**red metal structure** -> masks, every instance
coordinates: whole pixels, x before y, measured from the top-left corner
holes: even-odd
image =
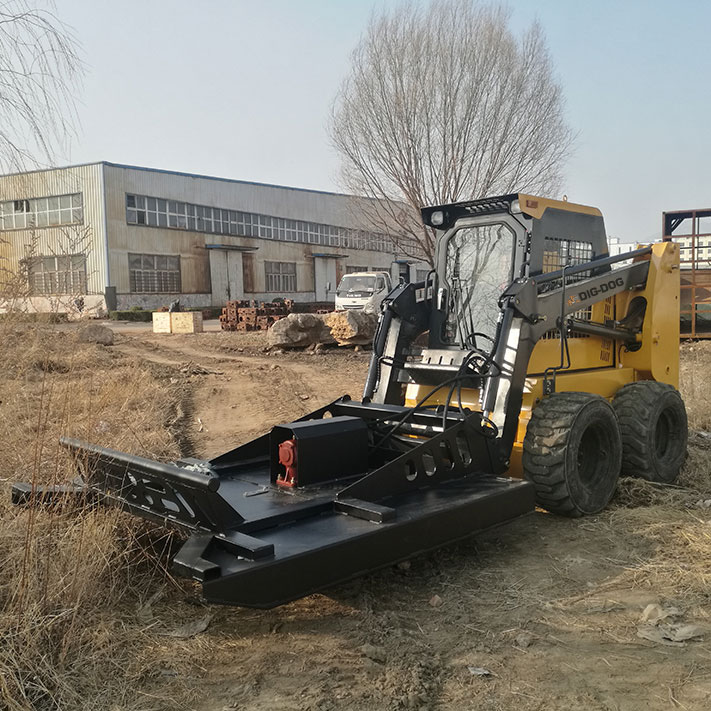
[[[681,290],[680,297],[681,338],[711,338],[711,209],[693,209],[664,212],[662,218],[662,232],[664,241],[674,241],[680,245]]]

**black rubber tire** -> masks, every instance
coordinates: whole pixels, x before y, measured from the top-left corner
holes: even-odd
[[[686,409],[680,394],[673,386],[653,381],[640,381],[623,386],[616,395],[612,403],[620,424],[623,447],[622,473],[629,476],[637,476],[653,482],[672,483],[677,477],[686,457],[688,433],[688,425]]]
[[[553,513],[573,517],[598,513],[608,504],[615,491],[620,473],[622,457],[622,443],[617,418],[610,404],[604,398],[590,393],[574,392],[553,393],[541,401],[532,413],[523,443],[523,466],[525,478],[532,482],[535,488],[537,505]]]

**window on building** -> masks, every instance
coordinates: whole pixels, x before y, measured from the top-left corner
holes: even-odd
[[[297,289],[296,276],[296,264],[289,262],[273,262],[265,261],[266,287],[266,291],[278,293],[289,292],[295,292]]]
[[[180,256],[176,255],[162,255],[128,254],[130,290],[133,293],[181,293],[181,286]]]
[[[430,270],[426,269],[418,269],[420,268],[416,269],[416,280],[417,282],[421,282],[425,281]]]
[[[27,263],[30,290],[33,295],[48,295],[87,294],[86,257],[82,253],[73,255],[39,256],[30,258]]]
[[[368,272],[369,270],[367,266],[347,265],[346,268],[346,272],[347,274],[359,272]]]
[[[126,194],[126,219],[128,224],[163,227],[200,232],[296,242],[318,245],[372,250],[384,252],[394,252],[393,240],[387,235],[335,226],[199,205],[140,195]],[[413,246],[408,251],[417,256],[419,247]]]
[[[12,230],[40,228],[78,224],[82,224],[84,219],[82,193],[66,195],[14,200],[0,202],[0,229],[5,231]]]

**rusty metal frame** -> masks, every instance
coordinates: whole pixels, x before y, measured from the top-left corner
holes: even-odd
[[[707,307],[701,310],[707,313],[711,322],[711,258],[703,258],[701,250],[708,248],[711,255],[711,224],[707,231],[700,231],[700,218],[711,218],[711,208],[683,210],[662,212],[662,241],[674,241],[680,245],[680,258],[682,282],[680,289],[680,316],[689,315],[690,324],[688,331],[682,328],[681,337],[694,339],[711,338],[711,328],[699,330],[698,325],[699,306]],[[684,234],[674,234],[685,220],[691,220],[691,232]],[[701,243],[704,238],[709,244]],[[684,283],[687,278],[689,283]]]

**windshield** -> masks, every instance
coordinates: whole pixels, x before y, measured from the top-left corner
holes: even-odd
[[[337,293],[341,295],[352,292],[367,294],[374,294],[376,276],[367,276],[345,275],[341,281]]]
[[[486,341],[476,344],[476,333],[484,334],[491,339],[495,338],[497,321],[499,316],[498,299],[511,280],[514,233],[512,229],[503,223],[462,228],[448,239],[446,255],[445,279],[448,286],[448,313],[444,337],[447,342],[459,342],[465,347],[486,345]]]

